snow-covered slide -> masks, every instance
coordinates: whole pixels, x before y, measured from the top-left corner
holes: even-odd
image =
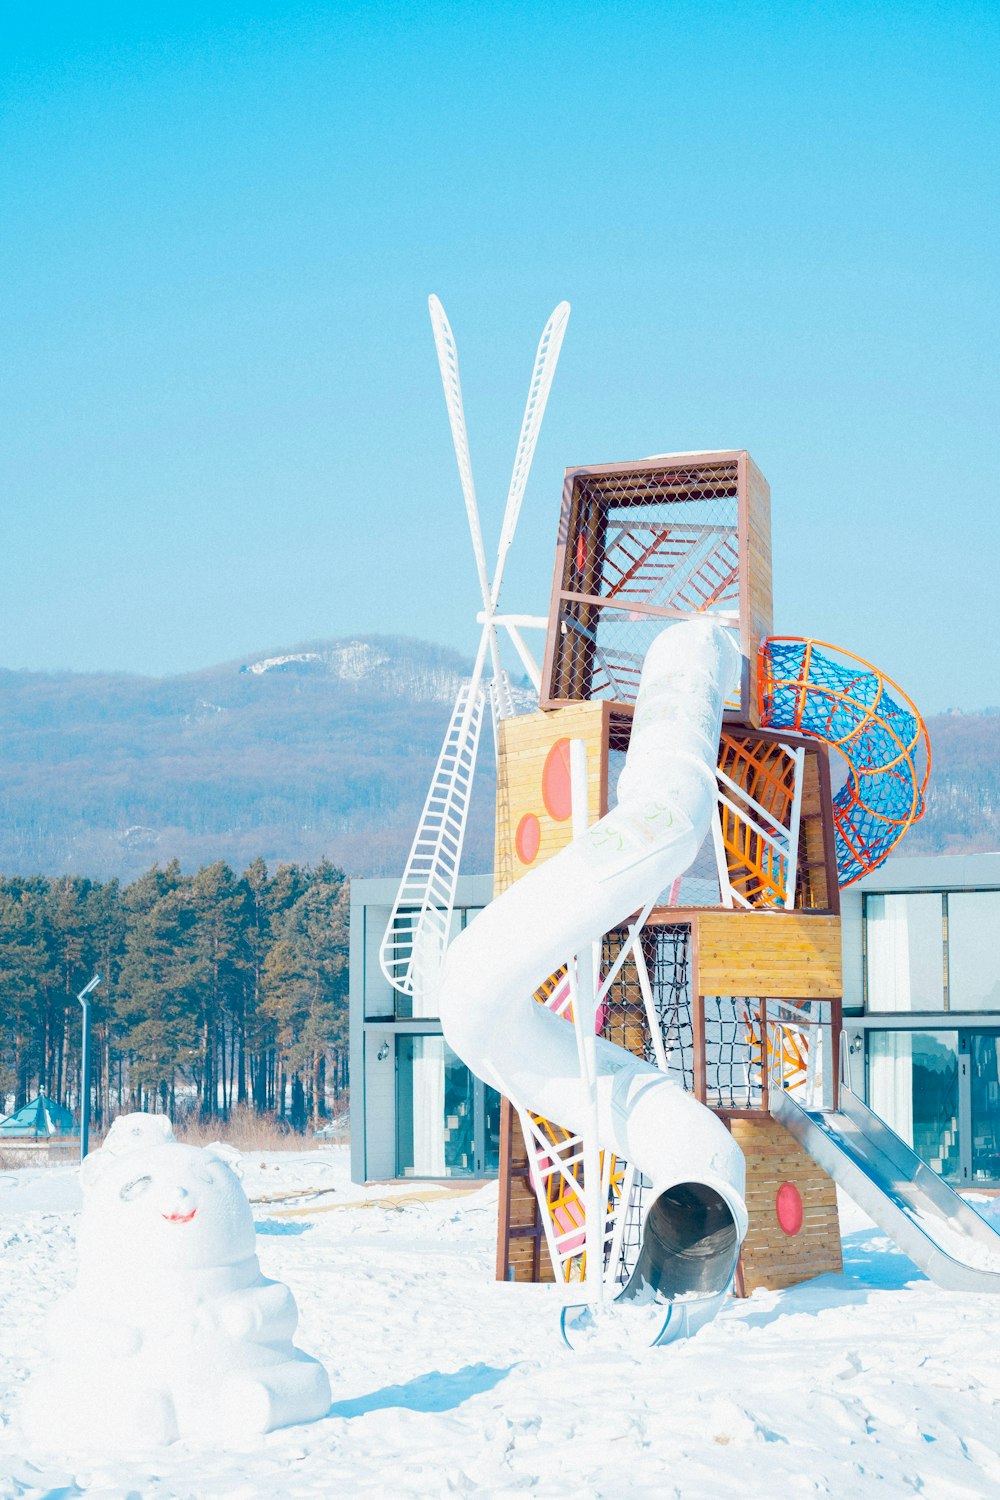
[[[739,654],[724,629],[707,621],[673,624],[653,642],[643,666],[626,763],[618,782],[618,806],[557,855],[523,877],[487,907],[449,947],[440,994],[440,1013],[446,1041],[470,1068],[516,1104],[585,1136],[594,1118],[591,1094],[581,1073],[574,1027],[535,1001],[534,992],[574,954],[590,954],[592,942],[642,909],[691,865],[710,826],[715,800],[715,768],[724,701],[739,671]],[[639,1262],[624,1296],[644,1294],[646,1286],[661,1297],[719,1297],[729,1286],[747,1225],[744,1156],[720,1120],[652,1065],[603,1039],[596,1038],[596,1121],[600,1147],[635,1166],[652,1186]]]
[[[1000,1293],[1000,1235],[889,1127],[842,1082],[838,1110],[808,1111],[772,1081],[771,1112],[827,1173],[853,1198],[929,1278],[944,1288],[958,1291]]]

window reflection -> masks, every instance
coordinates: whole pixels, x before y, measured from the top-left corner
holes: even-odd
[[[870,894],[865,897],[867,1004],[870,1011],[894,1012],[907,1011],[938,1011],[944,1009],[943,899],[940,893],[901,893],[897,894]]]
[[[948,953],[950,1010],[1000,1010],[1000,891],[982,892],[953,892],[948,895]]]
[[[450,1048],[441,1034],[402,1034],[396,1040],[396,1100],[397,1172],[399,1176],[440,1177],[471,1175],[479,1170],[497,1171],[499,1158],[500,1094],[481,1084]],[[483,1133],[483,1162],[477,1166],[477,1130]]]
[[[871,1030],[867,1036],[868,1105],[944,1179],[958,1182],[961,1174],[959,1126],[958,1032],[915,1032]]]
[[[1000,1035],[993,1033],[973,1033],[970,1038],[972,1180],[979,1183],[1000,1181]]]

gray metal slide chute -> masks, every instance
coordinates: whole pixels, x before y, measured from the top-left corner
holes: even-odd
[[[780,1087],[771,1091],[770,1113],[926,1275],[941,1287],[951,1290],[1000,1293],[1000,1235],[946,1183],[878,1116],[842,1083],[839,1109],[835,1111],[807,1111]]]

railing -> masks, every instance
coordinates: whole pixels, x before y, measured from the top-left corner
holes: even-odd
[[[791,1020],[781,1017],[765,1018],[769,1036],[774,1038],[769,1047],[769,1059],[765,1080],[766,1085],[765,1108],[770,1108],[770,1093],[778,1088],[788,1092],[807,1110],[835,1110],[839,1108],[841,1083],[850,1088],[849,1063],[847,1067],[848,1077],[844,1080],[843,1071],[847,1054],[842,1023],[842,1002],[838,1000],[811,1002],[815,1006],[826,1008],[828,1013],[818,1018],[799,1016]],[[788,1079],[782,1066],[785,1039],[791,1035],[801,1038],[811,1063],[800,1080]]]
[[[695,1041],[694,1093],[703,1102],[730,1115],[758,1116],[769,1112],[772,1092],[781,1087],[808,1108],[830,1109],[838,1107],[842,1045],[842,1008],[840,1000],[795,1001],[764,998],[752,1001],[706,996],[693,1010]]]

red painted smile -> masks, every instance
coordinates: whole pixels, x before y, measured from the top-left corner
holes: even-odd
[[[185,1224],[191,1222],[195,1216],[197,1210],[192,1210],[187,1213],[181,1213],[163,1214],[162,1217],[170,1223]]]

